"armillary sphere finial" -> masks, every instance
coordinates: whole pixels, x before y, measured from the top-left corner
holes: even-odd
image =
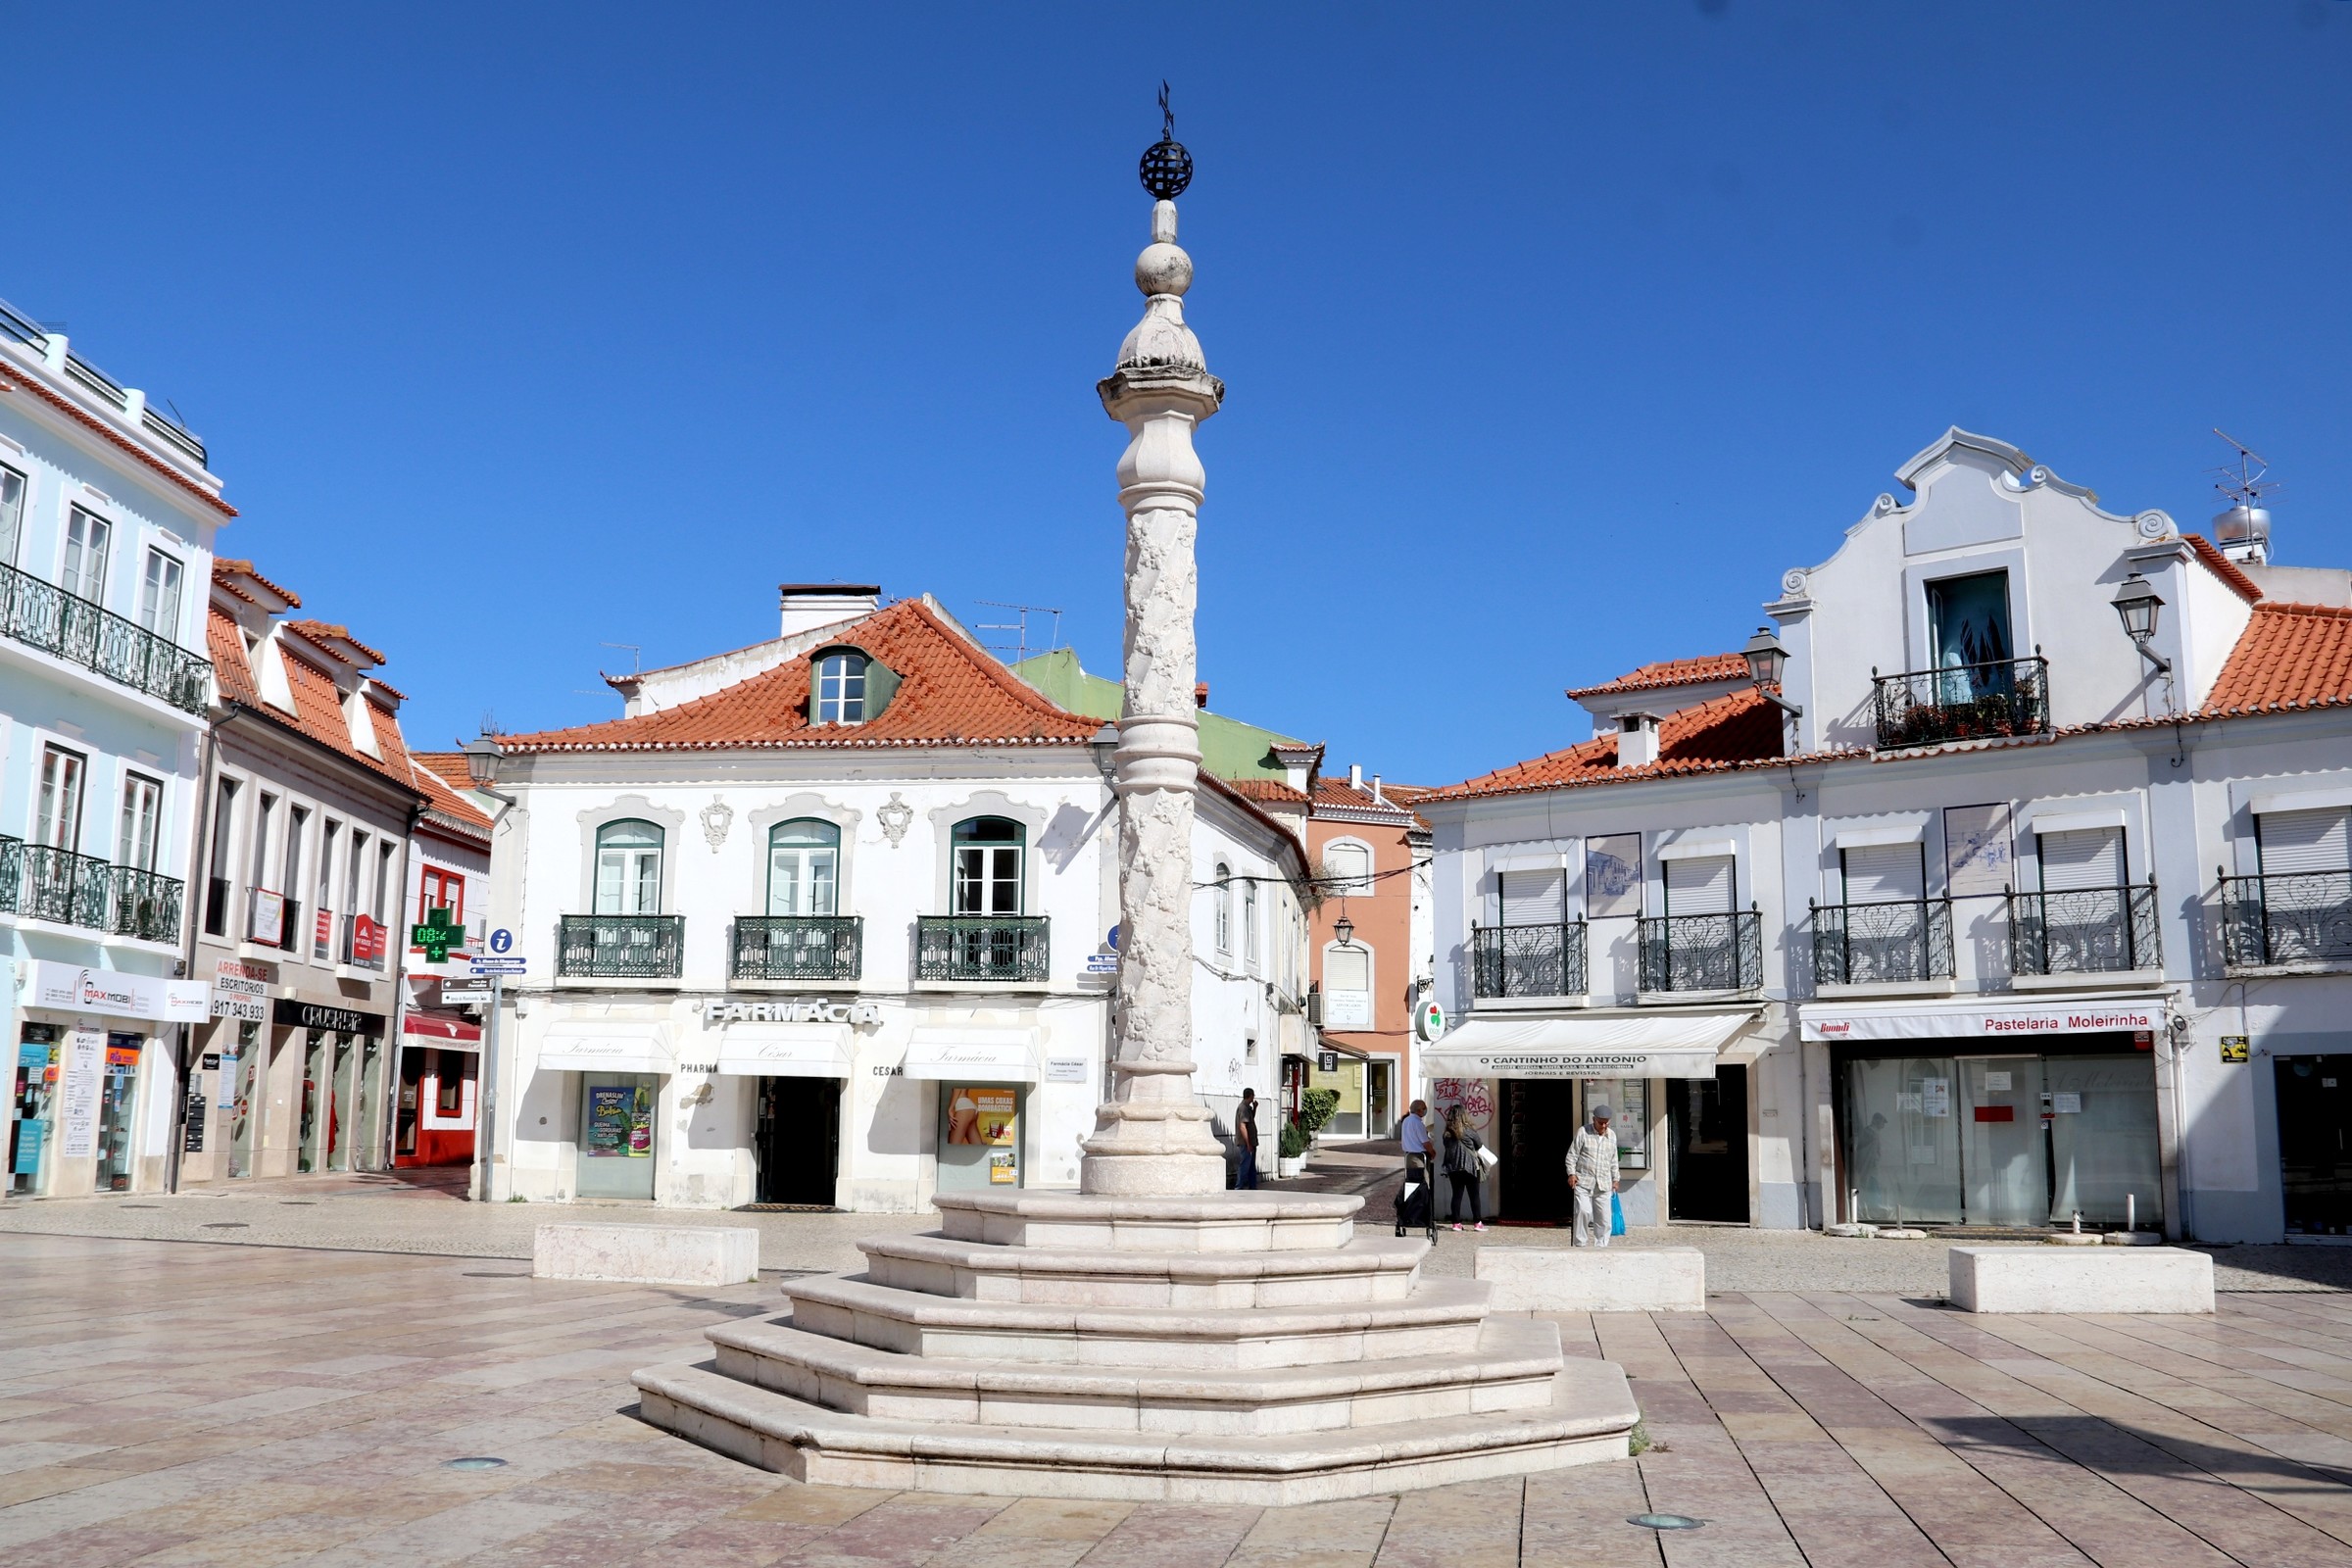
[[[1189,186],[1194,167],[1190,154],[1173,136],[1173,115],[1169,103],[1169,85],[1163,79],[1158,100],[1164,120],[1161,139],[1146,151],[1140,162],[1139,174],[1144,188],[1157,200],[1173,200]]]

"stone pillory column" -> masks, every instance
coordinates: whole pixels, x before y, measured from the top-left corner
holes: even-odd
[[[1182,300],[1192,281],[1192,260],[1177,244],[1176,197],[1190,181],[1191,158],[1172,138],[1172,119],[1142,161],[1142,182],[1154,199],[1151,242],[1138,257],[1134,276],[1147,301],[1142,320],[1126,335],[1113,374],[1097,385],[1104,407],[1132,435],[1117,470],[1126,517],[1124,698],[1115,771],[1119,805],[1119,959],[1112,1099],[1102,1106],[1082,1163],[1081,1191],[1107,1196],[1166,1196],[1223,1191],[1224,1153],[1192,1084],[1192,843],[1199,765],[1195,690],[1196,528],[1205,474],[1192,445],[1193,427],[1218,410],[1223,384],[1207,372],[1199,341],[1184,321]]]

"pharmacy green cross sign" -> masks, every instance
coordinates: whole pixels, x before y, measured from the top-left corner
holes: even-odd
[[[451,909],[447,906],[436,906],[427,911],[426,921],[412,927],[412,944],[423,949],[428,962],[446,963],[450,948],[463,940],[464,930],[453,923]]]

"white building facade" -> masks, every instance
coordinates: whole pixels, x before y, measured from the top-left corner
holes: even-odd
[[[1910,499],[1883,496],[1826,564],[1786,573],[1752,666],[1779,681],[1761,689],[1740,654],[1655,664],[1575,694],[1594,715],[1595,739],[1416,802],[1435,829],[1439,986],[1457,1026],[1431,1055],[1435,1100],[1471,1102],[1494,1123],[1502,1212],[1544,1218],[1559,1200],[1554,1144],[1600,1098],[1617,1109],[1629,1223],[1709,1218],[1787,1228],[1846,1221],[2031,1228],[2072,1221],[2230,1242],[2346,1230],[2352,1189],[2333,1174],[2343,1116],[2334,1066],[2352,1061],[2352,880],[2344,830],[2352,796],[2352,575],[2269,565],[2260,547],[2223,551],[2155,511],[2118,516],[2005,443],[1953,430],[1899,470]]]
[[[628,711],[613,722],[498,739],[489,926],[510,932],[527,973],[507,983],[489,1068],[496,1081],[491,1197],[726,1207],[754,1204],[913,1212],[938,1190],[997,1186],[1072,1189],[1106,1083],[1115,914],[1115,809],[1106,775],[1112,738],[1011,676],[928,598],[881,607],[872,587],[788,585],[777,640],[619,682]],[[1195,1004],[1203,1095],[1214,1104],[1250,1084],[1268,1094],[1279,1009],[1301,986],[1305,874],[1294,836],[1247,802],[1211,786],[1202,795],[1193,909],[1209,954],[1217,864],[1265,880],[1258,954],[1197,966]]]
[[[196,437],[70,351],[67,340],[0,304],[0,959],[6,962],[7,1108],[0,1116],[0,1190],[13,1198],[160,1191],[176,1152],[177,1064],[189,1025],[206,1017],[205,986],[183,978],[183,916],[211,679],[203,649],[206,589],[217,529],[234,515]]]

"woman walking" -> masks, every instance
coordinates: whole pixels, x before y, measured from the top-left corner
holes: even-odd
[[[1483,1170],[1478,1155],[1483,1146],[1472,1130],[1464,1108],[1457,1104],[1448,1109],[1444,1126],[1443,1147],[1444,1167],[1450,1182],[1450,1218],[1453,1230],[1460,1233],[1462,1201],[1467,1193],[1475,1231],[1484,1232],[1482,1192]]]

